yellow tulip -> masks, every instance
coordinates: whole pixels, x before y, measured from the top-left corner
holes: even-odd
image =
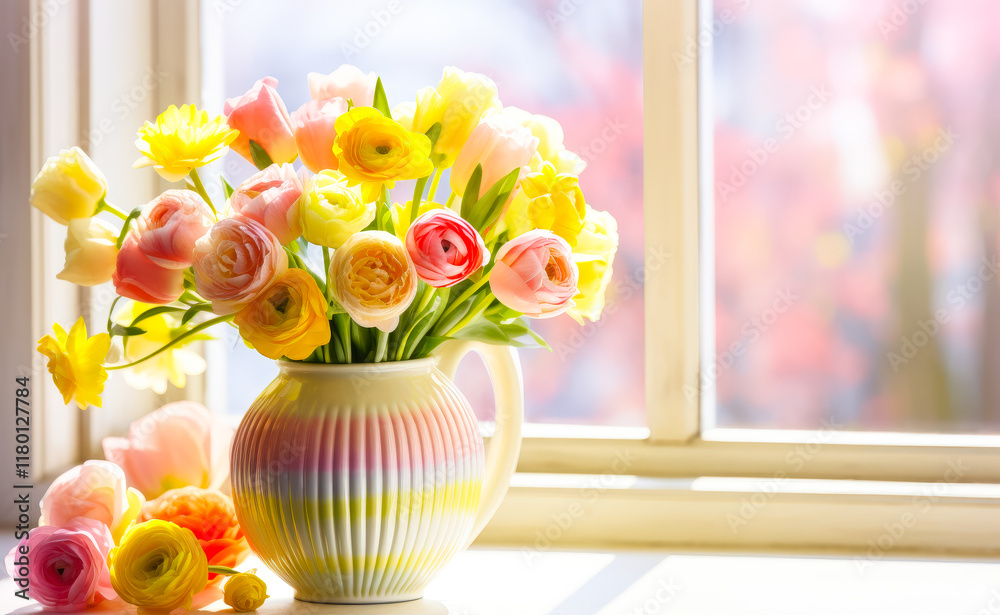
[[[66,404],[74,399],[80,409],[86,409],[89,403],[101,408],[101,395],[108,375],[103,363],[110,347],[110,336],[106,333],[100,333],[88,338],[84,319],[80,316],[68,333],[58,324],[53,325],[54,337],[47,335],[38,340],[37,350],[49,359],[47,367]]]
[[[138,606],[138,615],[165,615],[178,608],[190,609],[193,596],[205,588],[208,581],[208,565],[205,553],[191,530],[167,521],[155,519],[131,526],[122,537],[120,545],[111,551],[108,558],[112,587],[121,599],[130,604]]]
[[[521,191],[513,200],[505,216],[509,236],[513,238],[535,229],[549,230],[566,240],[571,247],[576,245],[577,237],[583,228],[587,207],[576,175],[557,173],[555,168],[551,163],[545,162],[540,171],[528,174],[521,182]]]
[[[586,163],[576,154],[566,149],[563,144],[564,134],[561,125],[553,118],[538,114],[532,114],[516,107],[505,107],[503,113],[517,123],[529,129],[533,135],[539,139],[539,144],[536,153],[529,164],[532,171],[540,171],[544,162],[550,162],[554,167],[557,173],[566,173],[578,175],[585,169]]]
[[[118,251],[116,243],[119,231],[105,221],[94,217],[70,219],[67,228],[67,237],[64,244],[65,255],[65,264],[63,270],[55,277],[82,286],[93,286],[110,281],[115,270]]]
[[[364,202],[372,202],[379,198],[383,186],[391,189],[397,180],[417,179],[428,176],[434,169],[430,159],[431,143],[426,135],[409,131],[399,123],[382,115],[379,111],[371,107],[356,107],[338,117],[335,123],[336,137],[333,146],[333,152],[338,161],[338,169],[347,179],[350,186],[361,185]]]
[[[452,165],[462,147],[488,110],[494,109],[499,111],[501,107],[495,83],[485,75],[463,71],[447,66],[436,88],[424,88],[418,92],[415,108],[410,114],[408,106],[402,109],[413,130],[423,134],[436,123],[443,125],[434,147],[434,159],[437,167],[446,168]]]
[[[225,582],[223,602],[238,612],[246,612],[253,611],[261,607],[268,596],[266,584],[255,575],[255,569],[248,572],[235,575],[231,577]]]
[[[66,225],[74,218],[88,218],[93,216],[101,200],[105,197],[107,190],[106,178],[89,157],[80,148],[75,147],[61,151],[58,155],[48,158],[32,183],[30,197],[30,204],[61,224]]]
[[[299,218],[305,239],[311,243],[338,249],[350,236],[366,227],[375,219],[376,207],[373,202],[365,203],[358,187],[349,187],[346,179],[336,171],[325,170],[309,179],[299,200]]]
[[[171,105],[157,117],[155,125],[147,121],[139,130],[136,145],[144,155],[132,165],[136,168],[152,166],[163,179],[172,182],[180,181],[193,169],[208,164],[225,154],[228,146],[239,136],[239,132],[228,125],[224,116],[217,116],[210,119],[206,110],[198,111],[195,105],[183,105],[180,109]]]
[[[574,250],[574,259],[579,269],[578,293],[574,298],[575,305],[566,312],[579,323],[583,325],[583,317],[595,322],[600,318],[605,302],[605,295],[612,276],[612,264],[617,250],[619,239],[616,220],[607,212],[595,210],[588,206],[583,230],[579,235],[577,244]]]
[[[329,273],[335,299],[357,323],[365,327],[376,327],[385,332],[391,332],[397,327],[400,316],[412,302],[416,294],[418,280],[414,266],[401,240],[395,236],[383,231],[363,231],[354,235],[335,252]]]
[[[239,328],[241,337],[263,355],[272,359],[279,359],[283,356],[293,360],[304,360],[317,348],[330,342],[331,335],[327,312],[328,303],[314,279],[306,272],[300,269],[288,269],[279,279],[237,314],[234,321]]]

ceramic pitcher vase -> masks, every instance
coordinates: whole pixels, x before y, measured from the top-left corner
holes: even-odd
[[[294,589],[296,599],[312,602],[350,604],[397,602],[420,598],[426,585],[444,564],[472,541],[493,514],[506,492],[519,453],[523,404],[520,368],[514,349],[471,342],[448,341],[431,358],[374,364],[329,365],[279,361],[279,375],[260,395],[243,418],[232,445],[231,468],[233,496],[238,519],[254,553]],[[460,360],[472,349],[482,355],[493,383],[496,406],[496,429],[486,452],[471,406],[452,380]]]

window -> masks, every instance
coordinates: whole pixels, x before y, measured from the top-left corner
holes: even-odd
[[[291,8],[254,0],[207,0],[172,3],[89,4],[79,82],[89,87],[79,126],[62,127],[51,104],[39,111],[48,134],[32,158],[89,134],[103,134],[93,153],[109,174],[129,176],[124,158],[136,126],[168,104],[199,99],[216,110],[263,75],[275,75],[290,109],[305,101],[304,71],[329,71],[348,60],[384,74],[393,104],[435,80],[448,62],[493,75],[505,103],[549,113],[564,123],[568,146],[599,155],[583,177],[585,193],[619,218],[622,241],[616,280],[638,286],[566,361],[544,351],[523,352],[530,409],[516,483],[482,539],[532,549],[595,545],[845,551],[865,555],[946,553],[975,556],[1000,551],[1000,538],[991,529],[1000,501],[1000,447],[990,374],[996,280],[983,282],[962,310],[932,334],[921,328],[995,249],[993,156],[988,136],[996,119],[984,86],[997,65],[987,6],[975,12],[941,0],[893,5],[850,2],[831,5],[801,0],[759,6],[747,0],[595,3],[516,0],[487,6],[444,0],[419,5],[366,3],[297,3],[326,18],[275,29]],[[205,385],[186,392],[237,416],[273,372],[273,365],[226,339],[211,347]],[[912,157],[927,155],[952,117],[959,135],[893,203],[857,237],[851,229]],[[150,68],[163,77],[112,130],[95,133],[114,102],[96,95],[130,96]],[[53,19],[38,45],[52,58],[74,57],[57,53],[77,15],[71,10]],[[88,415],[81,440],[95,441],[133,418],[110,411]],[[542,323],[550,343],[570,343],[579,330],[568,323]],[[894,375],[890,354],[906,338],[920,350]],[[49,235],[33,254],[40,267],[50,268],[59,244]],[[76,82],[46,64],[43,83],[56,93]],[[745,164],[756,169],[732,194],[720,185]],[[128,186],[128,199],[143,202],[164,185]],[[250,167],[234,156],[223,164],[231,178],[244,177]],[[48,322],[55,305],[32,301],[38,322]],[[627,127],[613,139],[602,133],[618,113]],[[467,365],[473,405],[484,379]],[[146,399],[118,410],[142,412],[162,400]],[[734,343],[752,335],[742,356],[726,359]],[[498,41],[508,37],[524,43],[507,53]],[[466,24],[485,19],[497,26],[471,31]],[[903,537],[885,533],[908,518]],[[48,274],[41,291],[59,291]],[[433,34],[434,46],[415,43]]]

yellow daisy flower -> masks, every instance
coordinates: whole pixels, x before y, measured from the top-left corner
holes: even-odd
[[[86,409],[89,403],[101,408],[101,395],[108,375],[103,363],[110,347],[110,336],[106,333],[100,333],[88,338],[84,320],[81,316],[67,333],[58,323],[53,325],[54,337],[47,335],[39,339],[37,350],[49,359],[47,367],[66,404],[74,400],[81,409]]]
[[[224,117],[219,115],[211,119],[205,110],[200,111],[193,105],[184,105],[179,109],[173,104],[157,117],[155,124],[147,121],[139,130],[136,145],[144,155],[132,166],[136,168],[151,166],[166,180],[173,182],[182,180],[192,169],[203,166],[219,158],[226,152],[226,148],[237,138],[239,132],[229,127]]]
[[[392,188],[396,180],[418,179],[432,174],[434,166],[430,159],[431,141],[426,135],[408,130],[398,122],[384,116],[377,110],[371,107],[355,107],[337,118],[335,125],[337,135],[333,145],[333,154],[338,160],[338,169],[348,180],[348,186],[361,185],[364,202],[373,202],[380,196],[382,187]]]

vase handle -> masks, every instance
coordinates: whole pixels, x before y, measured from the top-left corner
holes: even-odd
[[[483,358],[492,383],[496,408],[495,417],[495,430],[486,452],[485,475],[476,519],[468,543],[472,542],[479,534],[496,511],[505,496],[519,456],[523,415],[523,389],[520,365],[515,349],[507,346],[462,340],[450,340],[439,347],[434,353],[438,360],[438,367],[448,378],[453,380],[459,364],[470,351],[475,351]]]

